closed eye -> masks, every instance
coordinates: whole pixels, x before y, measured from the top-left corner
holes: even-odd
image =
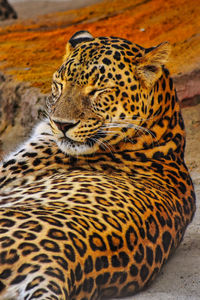
[[[53,102],[56,102],[59,98],[61,96],[62,90],[62,85],[61,83],[53,82],[52,85],[52,98]]]
[[[99,95],[105,92],[112,91],[110,90],[114,89],[114,87],[109,87],[107,88],[95,89],[90,92],[89,94],[90,95],[88,96]]]

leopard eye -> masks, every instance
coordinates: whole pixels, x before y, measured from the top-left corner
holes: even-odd
[[[60,84],[53,82],[52,85],[52,94],[51,101],[54,103],[58,100],[61,94],[62,90],[62,86]]]
[[[110,88],[106,88],[96,89],[92,90],[89,94],[89,96],[95,96],[93,95],[97,96],[104,93],[105,92],[111,91],[112,88],[108,87]]]
[[[98,90],[95,89],[93,90],[89,93],[89,96],[92,96],[96,94]]]

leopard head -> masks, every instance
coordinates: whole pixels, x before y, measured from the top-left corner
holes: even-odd
[[[117,146],[124,144],[128,141],[138,141],[141,137],[141,127],[148,132],[152,121],[159,117],[156,112],[162,104],[153,96],[156,92],[156,83],[162,77],[163,71],[163,66],[167,60],[170,52],[170,47],[168,43],[163,43],[155,47],[147,49],[124,39],[112,37],[104,37],[94,38],[88,31],[79,31],[71,37],[66,46],[66,52],[63,63],[59,69],[53,74],[52,90],[52,94],[47,103],[51,127],[57,143],[61,151],[69,155],[85,155],[103,151],[109,151],[111,147],[121,148]]]

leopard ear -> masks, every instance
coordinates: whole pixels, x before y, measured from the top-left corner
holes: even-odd
[[[167,42],[166,42],[159,44],[157,47],[146,49],[143,56],[137,60],[136,65],[136,73],[143,86],[147,88],[152,88],[157,80],[159,79],[162,74],[162,66],[167,62],[171,49],[171,45]]]
[[[66,52],[63,59],[66,60],[66,59],[74,48],[80,43],[88,41],[91,41],[95,38],[87,31],[78,31],[71,37],[66,46]]]

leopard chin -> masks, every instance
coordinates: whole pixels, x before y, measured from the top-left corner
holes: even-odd
[[[77,142],[72,140],[67,137],[57,140],[56,142],[60,150],[64,153],[70,156],[74,156],[87,155],[94,153],[98,150],[98,146],[95,144],[89,141],[85,142],[86,143]]]

